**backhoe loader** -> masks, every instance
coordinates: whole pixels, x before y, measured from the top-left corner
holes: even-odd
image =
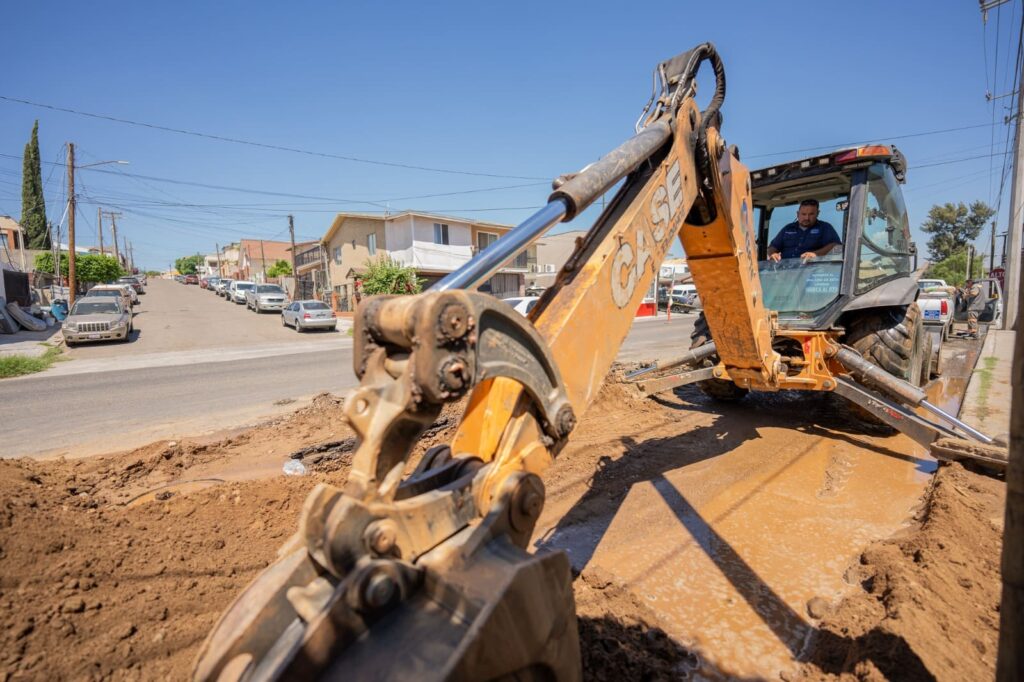
[[[371,297],[361,303],[355,318],[354,369],[361,382],[345,399],[345,415],[360,439],[344,489],[320,483],[306,499],[297,531],[273,563],[228,607],[201,648],[193,672],[197,680],[333,679],[579,679],[581,666],[569,561],[564,553],[533,554],[526,550],[546,497],[541,475],[565,446],[579,417],[595,397],[673,240],[681,239],[704,304],[710,338],[687,353],[686,381],[722,381],[744,390],[837,392],[921,442],[986,438],[927,403],[918,385],[892,375],[843,342],[842,332],[814,324],[783,324],[765,299],[759,275],[751,176],[720,135],[720,110],[726,91],[724,66],[712,44],[703,44],[656,66],[654,90],[630,139],[583,171],[558,178],[547,205],[425,294]],[[526,320],[500,301],[474,289],[557,222],[571,220],[621,182],[612,199]],[[451,443],[431,449],[410,474],[406,463],[415,442],[445,404],[466,397],[467,407]],[[703,112],[695,102],[696,73],[705,62],[714,70],[715,89]],[[943,424],[920,417],[910,406],[928,408]]]

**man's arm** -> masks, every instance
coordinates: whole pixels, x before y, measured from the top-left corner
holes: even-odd
[[[818,249],[808,251],[800,255],[802,259],[808,259],[826,255],[832,251],[837,246],[842,245],[838,235],[833,227],[826,223],[825,238],[826,244]]]
[[[785,230],[785,227],[771,241],[767,249],[767,256],[768,260],[775,261],[781,260],[782,235]]]

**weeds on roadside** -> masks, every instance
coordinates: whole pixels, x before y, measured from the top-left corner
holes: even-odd
[[[43,355],[36,357],[15,354],[11,355],[0,356],[0,378],[7,378],[40,372],[45,370],[58,361],[67,360],[61,356],[63,350],[58,346],[50,346],[45,344],[47,348]]]

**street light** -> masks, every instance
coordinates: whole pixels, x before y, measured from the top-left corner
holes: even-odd
[[[116,164],[127,165],[131,163],[126,160],[108,160],[89,164],[76,166],[77,169],[81,169],[108,164]]]
[[[68,299],[69,311],[73,306],[75,302],[76,285],[75,276],[75,220],[76,204],[74,188],[74,172],[76,168],[74,161],[74,143],[68,143],[68,158],[67,162],[68,174],[69,220],[69,295]],[[118,164],[128,164],[129,161],[118,160],[102,161],[76,167],[80,169],[113,163]],[[58,273],[59,271],[59,244],[58,246]]]

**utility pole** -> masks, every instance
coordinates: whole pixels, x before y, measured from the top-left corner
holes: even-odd
[[[1022,210],[1024,202],[1024,145],[1022,139],[1023,130],[1021,115],[1024,110],[1024,70],[1022,70],[1021,80],[1017,85],[1017,107],[1013,117],[1016,128],[1014,146],[1014,158],[1008,231],[1009,235],[1008,257],[1005,274],[1003,329],[1014,329],[1016,325],[1020,296],[1022,232],[1024,228],[1024,214]]]
[[[293,215],[289,214],[288,217],[291,246],[291,265],[293,284],[292,299],[296,297],[298,289],[298,281],[296,261],[296,252]]]
[[[122,241],[125,261],[124,265],[126,269],[128,269],[128,265],[129,251],[126,236],[122,236]]]
[[[121,264],[120,255],[118,247],[117,231],[116,226],[116,215],[120,215],[118,214],[110,213],[112,225],[113,242],[115,259],[116,259],[119,265]]]
[[[99,246],[99,253],[101,256],[104,255],[103,244],[103,237],[102,214],[102,208],[98,206],[97,211],[97,223]]]
[[[222,277],[221,257],[221,253],[219,243],[217,243],[216,246],[217,262],[218,274],[218,278]]]
[[[263,240],[260,240],[261,254],[261,258],[263,278],[264,284],[267,280],[266,269],[265,255],[264,248],[264,244]]]
[[[129,250],[131,267],[130,268],[130,272],[134,273],[134,254],[133,243],[129,243]]]
[[[991,272],[996,266],[994,260],[995,255],[996,233],[996,221],[993,219],[991,232],[990,255],[988,274],[991,278]]]
[[[69,204],[69,231],[68,235],[69,259],[69,311],[74,306],[76,290],[75,253],[75,217],[76,207],[74,183],[74,143],[68,143],[67,166],[67,177]]]
[[[100,215],[105,214],[111,219],[113,234],[113,243],[115,259],[120,263],[118,251],[116,228],[116,218],[121,217],[123,213],[111,211],[102,211]],[[103,243],[102,234],[102,229],[101,227],[100,245],[102,254],[102,247]]]

